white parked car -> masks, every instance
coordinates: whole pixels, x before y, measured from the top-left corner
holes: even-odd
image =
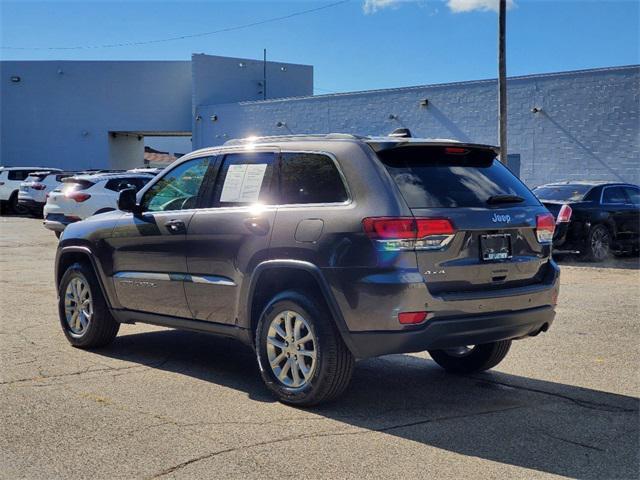
[[[1,207],[8,205],[9,209],[15,213],[22,214],[28,213],[28,210],[18,203],[18,193],[22,182],[32,173],[38,171],[55,171],[60,172],[61,170],[56,168],[40,167],[0,167],[0,201]]]
[[[63,179],[62,185],[50,193],[44,208],[44,226],[55,232],[58,237],[68,224],[82,220],[96,214],[116,210],[119,192],[127,188],[135,188],[137,192],[154,177],[148,174],[115,173],[101,173],[103,174],[79,175]]]
[[[63,179],[78,174],[78,172],[57,172],[44,171],[40,172],[33,172],[21,183],[18,195],[18,202],[19,206],[26,208],[30,213],[38,216],[42,216],[44,206],[48,196],[52,191],[60,186]]]

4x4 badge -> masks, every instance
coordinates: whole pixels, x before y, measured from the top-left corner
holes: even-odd
[[[493,217],[490,219],[495,223],[501,222],[510,223],[511,219],[510,215],[506,214],[496,214],[494,213]]]

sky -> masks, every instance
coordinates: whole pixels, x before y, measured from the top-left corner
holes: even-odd
[[[267,48],[270,60],[314,65],[315,94],[408,86],[493,78],[497,71],[497,0],[414,0],[238,1],[11,1],[0,0],[0,60],[188,60],[193,52],[247,58],[262,58],[262,49]],[[507,68],[509,76],[635,64],[640,63],[640,1],[554,0],[510,0],[507,16]],[[151,43],[147,42],[215,31],[219,33]],[[104,45],[124,44],[128,45],[108,48]]]

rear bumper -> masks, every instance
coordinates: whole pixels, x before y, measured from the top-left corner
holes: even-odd
[[[555,311],[551,305],[517,311],[503,312],[482,315],[432,320],[415,330],[395,332],[351,332],[354,354],[359,358],[373,357],[388,354],[418,352],[433,349],[439,349],[487,343],[503,340],[515,339],[537,334],[541,329],[546,331],[553,322]]]
[[[31,210],[39,210],[43,209],[45,204],[42,202],[38,202],[30,198],[22,198],[18,197],[18,203],[23,206]]]
[[[563,222],[558,224],[557,224],[553,239],[553,247],[554,253],[580,253],[584,250],[586,238],[588,233],[589,225],[581,222]]]
[[[54,231],[63,232],[67,225],[81,220],[77,218],[68,217],[62,214],[47,214],[43,223],[44,227],[50,230]]]

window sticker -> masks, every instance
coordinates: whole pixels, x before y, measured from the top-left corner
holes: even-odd
[[[258,200],[263,180],[266,172],[267,164],[237,164],[229,166],[220,197],[220,202],[237,202],[250,203]]]

